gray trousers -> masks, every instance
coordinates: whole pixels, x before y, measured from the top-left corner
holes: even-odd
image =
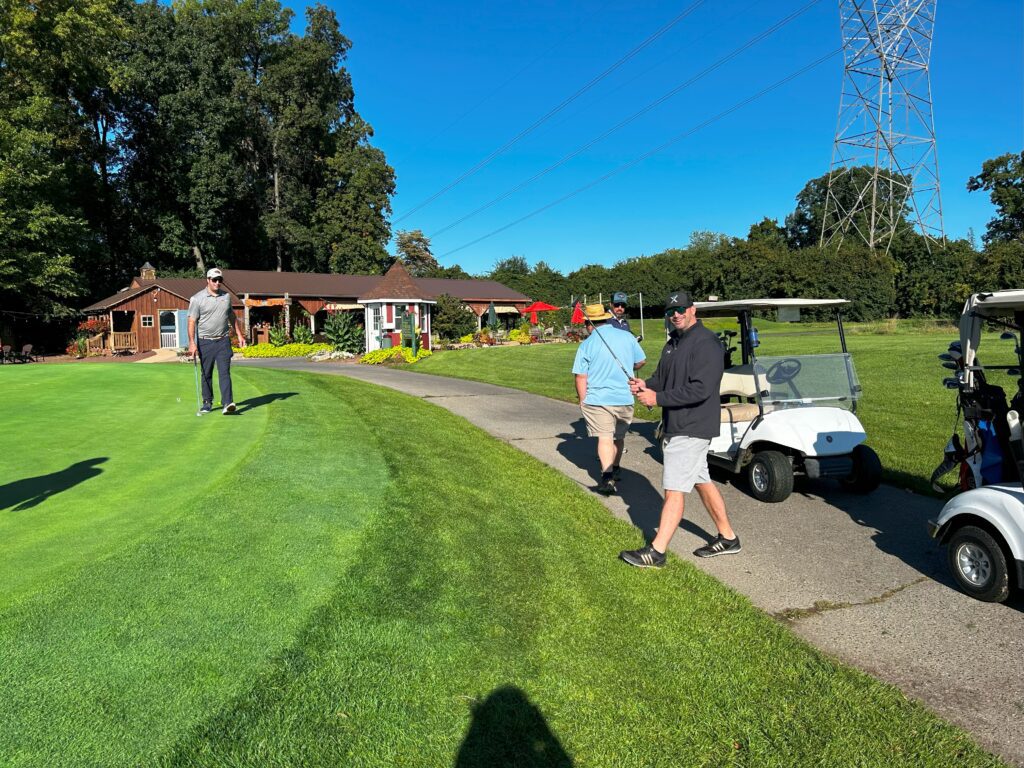
[[[204,404],[212,404],[213,399],[212,384],[213,369],[216,364],[221,396],[221,407],[233,402],[232,386],[230,374],[230,360],[232,356],[232,351],[229,335],[218,339],[198,339],[198,348],[202,372],[202,399]]]

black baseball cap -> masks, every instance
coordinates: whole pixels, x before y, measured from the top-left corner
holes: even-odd
[[[665,301],[665,307],[666,311],[672,308],[686,309],[694,305],[691,295],[686,290],[677,290],[669,294]]]

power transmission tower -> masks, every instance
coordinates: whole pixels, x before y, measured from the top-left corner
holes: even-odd
[[[944,238],[929,67],[937,0],[839,0],[845,61],[843,86],[825,204],[821,245],[838,247],[846,236],[856,236],[873,249],[889,250],[893,237],[906,218],[918,226],[930,251],[932,244],[944,244]]]

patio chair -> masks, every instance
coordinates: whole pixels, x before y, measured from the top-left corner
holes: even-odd
[[[16,362],[14,354],[11,345],[3,345],[0,348],[0,364],[9,362],[11,363]]]
[[[33,344],[24,344],[21,351],[14,356],[21,362],[39,362],[39,357],[33,352]]]

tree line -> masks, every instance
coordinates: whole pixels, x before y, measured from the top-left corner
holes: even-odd
[[[911,226],[907,205],[888,252],[871,250],[849,235],[838,248],[819,248],[829,175],[811,179],[797,195],[795,208],[781,223],[768,217],[752,225],[742,239],[706,231],[692,233],[686,246],[651,255],[623,259],[610,267],[588,263],[564,275],[541,260],[531,267],[524,256],[512,256],[498,261],[486,276],[536,299],[562,307],[572,298],[610,296],[613,291],[644,294],[645,302],[657,309],[666,291],[685,287],[697,297],[717,296],[723,299],[799,296],[823,298],[842,297],[853,302],[847,314],[854,319],[869,320],[890,317],[957,317],[967,295],[980,291],[1024,287],[1024,153],[1004,155],[984,162],[981,171],[966,182],[969,191],[988,191],[996,211],[978,245],[972,237],[930,244]],[[399,255],[416,275],[467,276],[457,265],[443,269],[429,256],[429,242],[418,232],[400,233]],[[848,206],[870,168],[854,169],[833,192]]]
[[[159,265],[162,274],[201,273],[207,264],[237,268],[376,273],[392,261],[386,249],[395,177],[382,152],[371,144],[372,128],[356,111],[353,82],[344,64],[351,47],[332,11],[318,3],[307,9],[303,34],[290,32],[294,14],[275,0],[184,0],[170,4],[153,0],[54,0],[43,3],[0,1],[0,308],[58,317],[125,285],[145,260]]]
[[[207,265],[237,268],[380,274],[400,257],[414,274],[456,278],[472,276],[458,265],[441,267],[431,254],[429,240],[418,230],[395,233],[395,254],[387,251],[395,172],[372,142],[373,130],[356,109],[354,84],[344,64],[352,47],[331,10],[317,3],[306,10],[303,32],[292,32],[293,14],[277,0],[143,0],[1,0],[0,5],[0,317],[71,318],[77,309],[126,285],[145,260],[157,265],[161,274],[200,275]],[[852,300],[855,317],[952,316],[969,291],[1024,285],[1024,153],[989,159],[966,187],[989,193],[997,211],[979,245],[970,238],[930,248],[905,220],[887,253],[872,252],[848,237],[839,249],[818,248],[827,176],[808,181],[783,223],[768,218],[754,224],[744,238],[697,231],[685,245],[652,255],[627,258],[611,266],[585,264],[565,275],[541,260],[531,266],[522,255],[501,259],[485,274],[535,299],[562,306],[572,296],[642,292],[654,302],[668,288],[687,287],[697,296],[842,296]],[[865,168],[849,175],[851,189]]]

